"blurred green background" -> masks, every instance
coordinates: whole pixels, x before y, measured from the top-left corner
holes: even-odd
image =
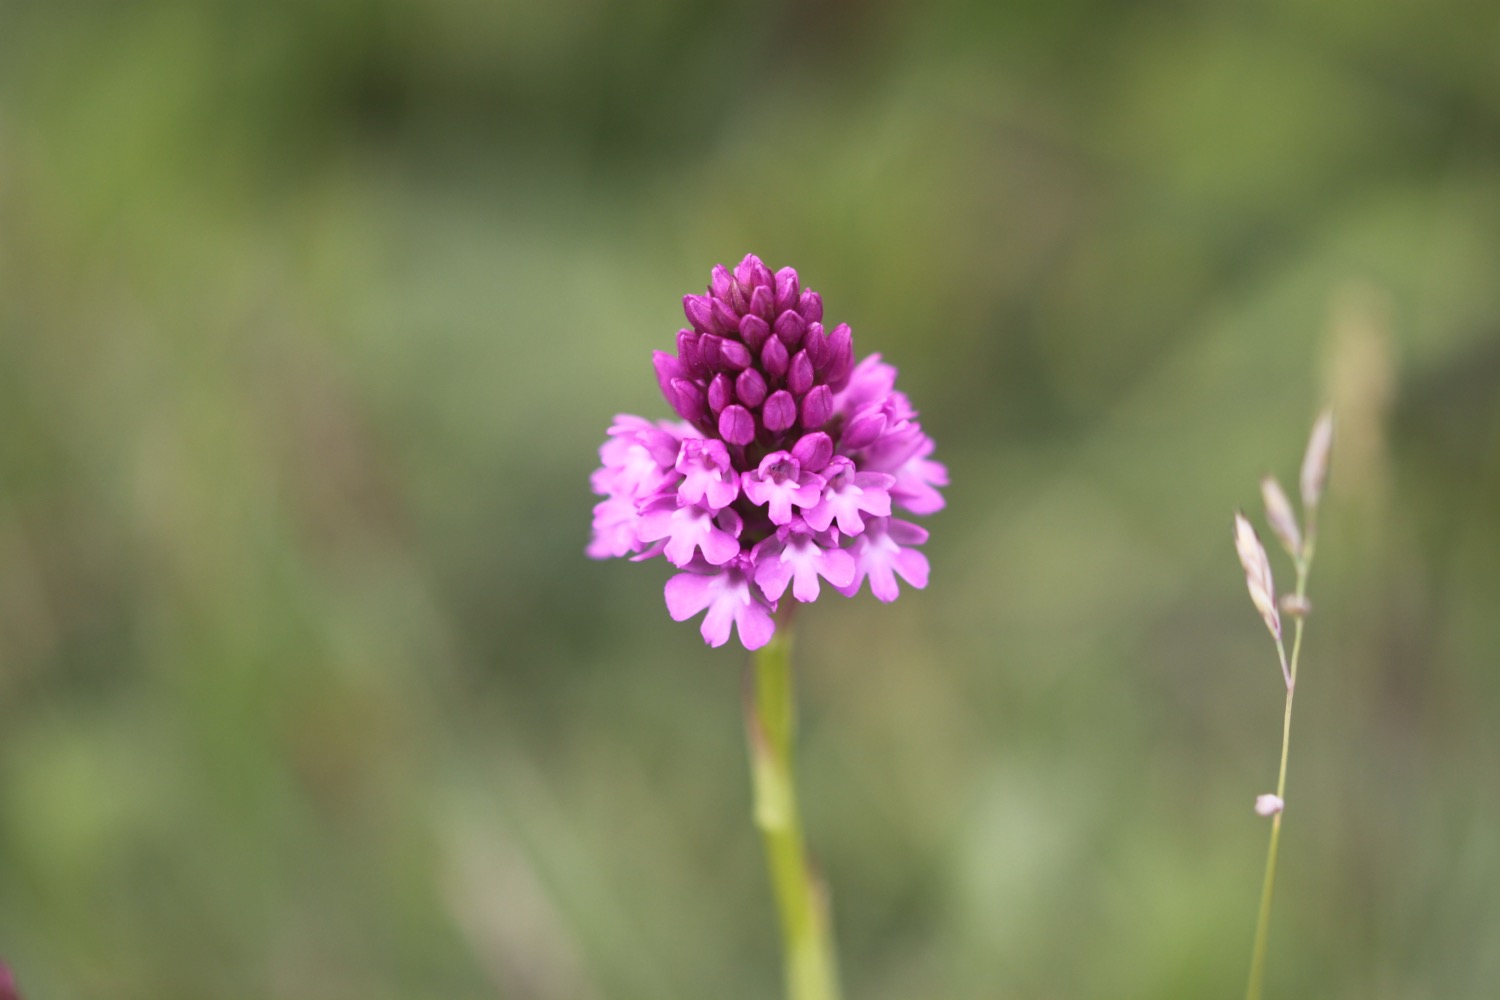
[[[1330,399],[1341,414],[1296,720],[1267,995],[1382,1000],[1495,996],[1500,955],[1500,14],[1489,0],[1196,3],[820,3],[722,6],[692,0],[0,3],[0,948],[31,999],[772,998],[780,991],[778,941],[749,804],[738,702],[743,653],[710,650],[662,607],[666,566],[587,561],[588,475],[614,412],[666,416],[648,362],[681,324],[680,297],[749,250],[798,269],[865,351],[893,359],[953,475],[948,509],[931,519],[932,585],[893,604],[825,598],[801,617],[802,780],[814,846],[834,888],[837,929],[850,999],[1235,997],[1242,993],[1268,829],[1249,807],[1274,781],[1282,702],[1274,651],[1244,592],[1229,523],[1269,470],[1292,482],[1315,411]]]

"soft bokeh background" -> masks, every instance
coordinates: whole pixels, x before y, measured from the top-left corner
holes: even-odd
[[[797,267],[865,350],[891,357],[952,472],[949,508],[931,520],[932,586],[889,605],[829,598],[801,617],[802,777],[814,845],[832,883],[850,998],[1233,998],[1242,992],[1268,827],[1249,808],[1273,784],[1282,697],[1272,648],[1244,593],[1229,526],[1266,470],[1294,480],[1307,428],[1326,399],[1342,417],[1296,722],[1269,995],[1380,1000],[1493,996],[1500,969],[1500,15],[1490,0],[1108,4],[1104,2],[714,5],[693,0],[0,3],[0,947],[32,999],[774,998],[781,987],[777,940],[749,810],[738,702],[742,654],[709,650],[661,605],[665,566],[587,561],[588,475],[612,413],[665,414],[648,363],[681,324],[679,298],[748,250]]]

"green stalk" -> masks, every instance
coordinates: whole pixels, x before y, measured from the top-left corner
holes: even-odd
[[[1283,809],[1273,816],[1261,899],[1246,996],[1247,1000],[1261,1000],[1270,916],[1275,883]],[[1284,803],[1285,797],[1290,731],[1293,703],[1305,621],[1304,614],[1295,616],[1294,634],[1286,690],[1280,760],[1276,794]],[[1313,534],[1310,524],[1308,539],[1296,564],[1297,578],[1295,594],[1298,603],[1305,605],[1307,581],[1313,553]]]
[[[839,992],[826,889],[811,869],[805,846],[794,782],[794,752],[795,709],[790,657],[792,602],[787,601],[772,640],[752,655],[746,686],[745,708],[754,795],[754,819],[762,835],[782,930],[788,1000],[839,1000]]]

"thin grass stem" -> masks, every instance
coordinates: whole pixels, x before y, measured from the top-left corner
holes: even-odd
[[[1276,877],[1279,845],[1284,809],[1279,809],[1272,818],[1267,858],[1246,996],[1246,1000],[1261,1000],[1266,956],[1268,946],[1270,917]],[[1306,616],[1299,613],[1295,618],[1293,641],[1289,664],[1283,645],[1278,638],[1277,645],[1286,681],[1286,689],[1280,759],[1276,792],[1277,799],[1284,803],[1285,797],[1293,705]],[[1295,598],[1299,605],[1305,606],[1307,582],[1314,549],[1314,526],[1309,522],[1309,532],[1305,546],[1296,566],[1297,572]]]

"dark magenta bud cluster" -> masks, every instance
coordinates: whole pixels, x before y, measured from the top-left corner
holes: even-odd
[[[823,302],[817,292],[800,289],[797,272],[788,266],[773,274],[761,261],[749,256],[732,270],[716,265],[707,292],[683,297],[683,308],[691,327],[677,332],[677,354],[655,351],[653,359],[661,392],[677,414],[700,431],[737,447],[769,452],[825,426],[833,415],[835,394],[847,384],[853,368],[853,337],[847,323],[826,332],[822,324]]]

